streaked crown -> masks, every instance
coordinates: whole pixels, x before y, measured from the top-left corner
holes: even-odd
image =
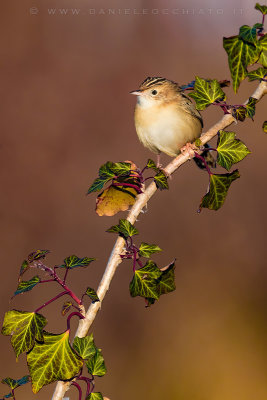
[[[152,87],[162,85],[169,85],[173,86],[177,88],[179,87],[177,83],[173,81],[169,80],[165,79],[167,78],[157,77],[147,77],[141,84],[139,90],[141,91],[152,88]]]

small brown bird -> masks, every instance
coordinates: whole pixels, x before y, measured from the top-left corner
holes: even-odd
[[[191,100],[182,90],[176,82],[160,77],[147,77],[137,91],[132,91],[131,94],[137,95],[137,103],[135,109],[135,125],[138,137],[142,144],[153,152],[157,154],[157,161],[159,166],[159,161],[160,153],[162,152],[170,156],[174,157],[185,150],[187,144],[192,142],[200,137],[203,125],[202,117],[195,107]]]

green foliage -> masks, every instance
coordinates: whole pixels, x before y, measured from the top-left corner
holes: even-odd
[[[88,336],[86,336],[82,338],[80,338],[76,336],[74,339],[73,344],[73,348],[82,359],[87,360],[94,356],[97,350],[97,348],[94,343],[93,333]]]
[[[263,125],[262,126],[263,131],[266,133],[267,133],[267,121],[264,121]]]
[[[28,256],[28,260],[30,264],[31,263],[36,260],[45,258],[45,256],[51,251],[47,250],[37,250],[33,252]]]
[[[145,265],[145,266],[135,271],[134,276],[130,284],[130,293],[132,297],[140,296],[146,298],[152,298],[158,300],[159,296],[157,289],[157,279],[161,276],[161,271],[153,261],[149,260]]]
[[[79,267],[87,267],[91,262],[95,260],[95,258],[87,258],[89,257],[80,258],[75,255],[73,255],[64,259],[64,264],[59,266],[60,268],[73,269]]]
[[[115,225],[109,228],[106,232],[113,233],[117,233],[126,239],[129,237],[131,237],[138,234],[139,233],[138,231],[128,220],[124,219],[120,219],[118,225]]]
[[[202,199],[200,206],[199,211],[200,212],[202,208],[207,208],[211,210],[217,210],[223,206],[228,190],[230,186],[233,181],[240,177],[239,171],[236,170],[231,173],[223,174],[219,175],[215,174],[211,174],[210,177],[209,191]]]
[[[106,368],[103,356],[100,349],[97,349],[94,355],[91,357],[86,361],[86,365],[90,374],[94,376],[102,376],[106,374]]]
[[[175,267],[175,263],[173,262],[166,268],[160,270],[162,271],[160,276],[157,281],[157,289],[159,296],[170,293],[176,289],[175,284],[175,277],[174,273]],[[156,302],[154,298],[146,298],[148,307]]]
[[[267,34],[264,35],[264,36],[259,39],[260,51],[261,51],[259,61],[258,61],[263,67],[267,68]]]
[[[86,400],[103,400],[103,397],[101,393],[99,392],[94,392],[90,393],[87,397]]]
[[[109,161],[108,162],[101,166],[99,170],[99,177],[95,179],[95,180],[88,190],[88,194],[89,194],[95,191],[100,191],[108,181],[115,178],[119,176],[129,176],[129,175],[131,171],[131,163],[123,162],[118,162],[114,163]]]
[[[189,96],[193,98],[196,102],[196,108],[199,110],[203,110],[211,104],[217,101],[221,101],[225,100],[226,96],[221,87],[219,83],[216,79],[210,80],[206,80],[196,76],[195,84],[194,88],[194,92],[190,93]]]
[[[14,310],[6,312],[2,329],[2,335],[11,335],[11,343],[17,357],[22,353],[30,351],[33,347],[36,340],[43,343],[43,329],[47,322],[45,318],[40,314],[32,312]]]
[[[144,242],[143,241],[140,245],[139,250],[138,252],[141,257],[145,257],[148,258],[152,255],[151,254],[162,251],[162,250],[159,246],[155,245],[154,244],[150,245]]]
[[[26,271],[27,270],[30,268],[29,264],[27,260],[24,260],[22,263],[20,270],[19,277],[19,281],[20,279],[20,278]]]
[[[24,293],[24,292],[32,290],[40,281],[40,277],[38,276],[34,276],[34,277],[27,281],[20,281],[18,285],[17,289],[14,294],[14,296],[18,295],[19,294]]]
[[[232,114],[235,119],[240,121],[243,122],[245,120],[247,113],[246,107],[242,106],[238,106],[240,107],[234,107],[232,110]]]
[[[157,172],[159,171],[159,169],[156,165],[156,164],[152,159],[148,159],[146,166],[146,168],[151,169],[152,169]]]
[[[250,82],[251,81],[258,80],[262,80],[267,74],[267,68],[261,67],[259,67],[259,68],[248,73],[247,76]]]
[[[73,305],[74,304],[70,301],[67,301],[63,304],[61,312],[62,316],[65,316],[70,310]]]
[[[15,380],[9,377],[6,378],[1,381],[3,384],[7,384],[10,388],[14,390],[15,389],[18,387],[23,385],[29,382],[30,380],[29,381],[30,376],[28,375],[26,375],[21,378],[17,380]]]
[[[89,296],[89,297],[92,301],[92,303],[94,303],[100,301],[100,300],[95,290],[89,287],[86,290],[85,294]]]
[[[257,102],[257,99],[252,97],[249,97],[249,100],[247,104],[246,105],[246,116],[251,118],[253,121],[253,118],[255,114],[255,106]]]
[[[247,25],[244,25],[240,27],[239,34],[239,38],[248,43],[250,43],[256,46],[257,40],[257,30],[255,26],[251,27]]]
[[[61,334],[55,334],[44,332],[44,343],[36,343],[31,352],[27,353],[27,361],[32,381],[32,389],[34,393],[37,393],[43,386],[58,380],[69,380],[79,373],[83,365],[83,361],[74,351],[71,347],[69,341],[69,330]]]
[[[167,189],[169,189],[168,182],[167,183],[167,178],[163,171],[161,170],[154,176],[154,180],[158,189],[162,190]]]
[[[235,132],[229,132],[221,130],[218,136],[217,149],[218,155],[217,160],[218,164],[229,171],[233,164],[237,163],[244,159],[250,152],[244,143],[240,140],[235,138]]]
[[[234,36],[227,38],[223,37],[223,46],[226,51],[228,55],[228,61],[231,74],[233,82],[233,88],[236,93],[241,82],[247,75],[247,67],[255,63],[259,57],[260,51],[260,46],[256,45],[249,43],[245,42],[240,36]]]
[[[265,5],[260,5],[258,2],[257,4],[256,2],[255,9],[260,11],[263,15],[266,15],[267,13],[267,6]]]
[[[131,163],[123,162],[116,162],[112,165],[111,169],[113,173],[117,176],[127,176],[130,174],[131,170]]]
[[[132,297],[138,296],[143,297],[148,300],[149,305],[153,304],[155,300],[158,300],[161,295],[168,293],[175,290],[174,275],[174,262],[164,270],[160,270],[155,263],[150,259],[145,265],[145,266],[135,271],[134,277],[130,283],[130,293]]]

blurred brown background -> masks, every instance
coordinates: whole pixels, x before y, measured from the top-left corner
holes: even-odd
[[[107,161],[132,160],[141,167],[151,155],[138,141],[133,124],[134,99],[128,92],[137,88],[146,76],[163,76],[185,84],[196,76],[222,79],[230,79],[226,54],[222,46],[222,37],[237,34],[240,25],[261,22],[261,14],[253,8],[256,1],[160,0],[113,0],[108,3],[102,0],[10,0],[1,3],[1,137],[0,141],[1,183],[1,321],[8,308],[20,308],[31,311],[58,292],[57,285],[44,286],[8,302],[14,290],[21,261],[33,250],[40,248],[53,251],[47,259],[50,265],[59,264],[67,255],[98,257],[89,268],[73,273],[73,287],[78,292],[89,286],[97,287],[116,237],[104,231],[127,214],[112,217],[99,217],[94,213],[95,195],[85,196],[87,189],[96,176],[99,166]],[[137,242],[157,243],[165,251],[154,258],[161,267],[177,257],[176,292],[166,296],[149,309],[145,309],[143,300],[129,297],[128,286],[132,273],[129,261],[120,265],[93,328],[96,344],[102,348],[109,374],[96,381],[96,388],[113,400],[153,399],[206,400],[266,400],[267,394],[266,193],[266,154],[267,138],[260,128],[266,116],[266,97],[257,106],[255,122],[249,120],[231,127],[253,152],[238,166],[242,178],[232,184],[225,206],[218,212],[203,210],[199,216],[196,211],[207,186],[207,175],[196,168],[193,162],[186,164],[174,176],[168,192],[157,193],[136,225],[140,232]],[[1,378],[8,376],[18,378],[26,373],[25,359],[22,355],[17,363],[8,337],[1,336]],[[45,310],[49,321],[47,329],[56,333],[65,329],[64,319],[60,316],[61,300]],[[253,92],[258,84],[245,81],[235,97],[231,89],[226,89],[229,103],[240,104]],[[54,386],[44,387],[36,397],[27,385],[17,391],[17,399],[51,399]],[[211,107],[203,113],[206,130],[222,116],[220,108]],[[73,388],[67,393],[71,400],[78,399],[77,389]],[[7,393],[8,388],[1,384],[0,395]]]

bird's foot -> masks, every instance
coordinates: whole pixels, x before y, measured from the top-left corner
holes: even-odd
[[[181,151],[181,154],[186,155],[190,156],[189,157],[189,159],[191,159],[195,157],[195,152],[197,149],[196,145],[193,143],[186,143],[186,145],[182,147],[180,151]]]

